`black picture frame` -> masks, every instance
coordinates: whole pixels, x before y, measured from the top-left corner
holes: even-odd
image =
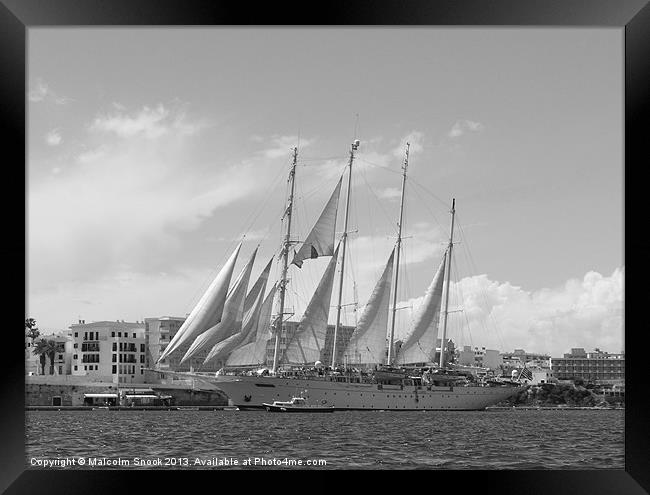
[[[8,234],[3,245],[5,272],[12,276],[5,280],[6,298],[11,315],[9,328],[18,325],[14,317],[20,286],[27,290],[25,279],[26,255],[25,215],[19,215],[20,205],[25,205],[26,179],[26,35],[29,27],[57,26],[240,25],[383,25],[620,27],[625,33],[625,196],[625,226],[631,225],[630,242],[625,244],[625,262],[628,266],[625,283],[626,361],[625,470],[551,471],[441,471],[410,473],[371,472],[356,489],[384,489],[391,480],[397,483],[396,489],[424,491],[459,490],[470,493],[591,494],[650,493],[650,417],[644,389],[647,359],[643,339],[648,323],[639,317],[640,309],[648,306],[648,289],[640,284],[648,280],[650,243],[640,230],[647,230],[643,170],[646,166],[650,93],[650,7],[647,0],[348,0],[331,0],[313,5],[292,1],[256,3],[201,0],[0,0],[0,107],[5,166],[5,209]],[[214,489],[279,490],[290,487],[293,472],[264,472],[264,476],[229,472],[93,471],[25,470],[24,368],[17,329],[7,328],[4,333],[7,345],[2,395],[2,447],[0,451],[0,488],[9,493],[116,493],[133,491],[133,483],[148,491],[172,491],[171,480],[180,479],[186,490]],[[327,476],[327,471],[312,471],[300,479],[301,489],[310,490],[319,485],[334,490],[350,490],[352,486]],[[626,324],[639,318],[638,326]]]

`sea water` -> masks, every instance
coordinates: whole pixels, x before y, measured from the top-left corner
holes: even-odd
[[[28,468],[42,468],[49,459],[49,468],[114,469],[235,469],[241,468],[400,469],[624,469],[624,410],[560,410],[399,412],[395,411],[339,411],[332,413],[299,413],[287,414],[252,411],[95,411],[26,411],[26,462]]]

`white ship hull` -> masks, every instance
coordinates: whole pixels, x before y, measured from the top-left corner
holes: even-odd
[[[264,409],[263,403],[271,403],[277,400],[286,400],[299,395],[308,399],[310,403],[326,406],[333,406],[335,410],[482,410],[518,393],[526,387],[504,386],[493,387],[469,386],[407,386],[365,383],[334,382],[326,379],[240,376],[223,375],[206,379],[228,395],[230,405],[236,406],[242,409]]]

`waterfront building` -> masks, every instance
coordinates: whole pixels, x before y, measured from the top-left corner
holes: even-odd
[[[94,378],[98,378],[117,383],[135,383],[143,383],[146,351],[145,332],[144,322],[102,321],[88,323],[79,319],[79,323],[71,325],[68,333],[71,339],[72,347],[71,372],[72,376],[84,376]]]
[[[35,343],[41,338],[39,337],[33,339],[27,336],[25,338],[25,374],[29,376],[36,375],[40,374],[41,371],[40,360],[39,356],[35,355],[33,351]]]
[[[525,364],[529,364],[533,366],[546,367],[550,367],[550,355],[541,353],[529,353],[522,349],[516,349],[512,352],[502,353],[501,356],[503,366],[521,367]]]
[[[577,379],[581,379],[588,383],[592,383],[600,385],[619,385],[624,384],[625,374],[625,353],[613,354],[596,349],[592,352],[586,352],[581,348],[572,349],[572,350],[561,358],[551,358],[551,365],[553,374],[558,380]]]
[[[464,346],[462,350],[458,352],[458,363],[465,366],[476,366],[488,368],[492,370],[498,370],[503,364],[503,360],[502,356],[498,350],[487,349],[484,347],[478,347]]]
[[[162,316],[158,317],[145,318],[145,337],[147,353],[145,358],[146,368],[152,368],[156,367],[161,370],[186,372],[191,370],[205,372],[215,372],[222,367],[222,363],[217,361],[211,361],[205,364],[203,362],[211,349],[204,349],[183,364],[179,363],[189,348],[191,342],[181,345],[178,351],[162,360],[156,366],[156,361],[184,323],[185,317]]]

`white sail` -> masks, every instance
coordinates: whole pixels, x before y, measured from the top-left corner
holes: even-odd
[[[350,364],[384,364],[385,360],[386,338],[393,268],[394,250],[393,250],[383,272],[374,289],[352,336],[345,353],[347,360]]]
[[[397,355],[397,364],[403,364],[429,362],[435,359],[436,345],[443,289],[444,274],[446,259],[446,254],[439,268],[425,294],[424,300],[413,323],[412,327]]]
[[[244,306],[244,313],[241,333],[245,335],[245,339],[251,341],[255,339],[258,323],[265,298],[264,296],[273,259],[273,256],[264,268],[255,284],[247,296]]]
[[[193,308],[188,317],[184,322],[179,330],[157,360],[158,363],[176,350],[184,343],[189,341],[216,324],[221,320],[230,282],[234,268],[242,243],[240,243],[217,275],[204,294],[197,305]]]
[[[244,340],[241,346],[236,349],[231,353],[226,362],[226,366],[244,366],[258,364],[263,364],[266,360],[266,354],[267,342],[272,336],[270,323],[274,298],[276,290],[276,285],[274,285],[265,299],[262,305],[255,330],[250,333],[248,338]]]
[[[196,337],[182,359],[181,364],[202,350],[228,337],[241,329],[245,296],[257,250],[256,247],[251,257],[239,275],[228,294],[225,304],[221,321]]]
[[[316,223],[300,248],[294,256],[292,263],[302,268],[303,260],[325,256],[331,256],[334,250],[335,232],[335,227],[342,177],[341,177],[329,200]]]
[[[291,337],[284,352],[282,361],[287,364],[292,363],[307,364],[320,360],[320,355],[325,341],[334,275],[338,256],[338,247],[337,247],[301,320],[295,332]]]
[[[247,296],[244,303],[242,324],[240,330],[224,340],[215,344],[204,360],[204,364],[214,359],[226,358],[230,352],[243,343],[243,341],[252,333],[254,338],[256,331],[260,313],[264,299],[264,295],[273,257],[261,273],[253,287]]]

